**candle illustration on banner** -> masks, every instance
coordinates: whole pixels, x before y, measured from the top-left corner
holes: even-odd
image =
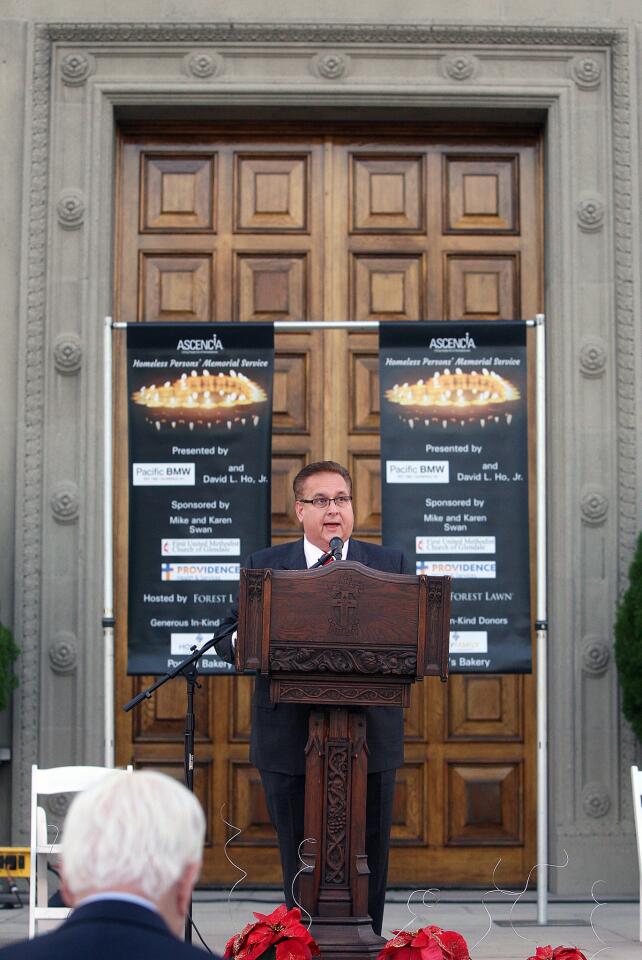
[[[464,372],[458,367],[453,374],[447,367],[441,372],[437,371],[428,380],[420,379],[414,383],[396,384],[385,392],[386,400],[401,407],[400,417],[411,427],[422,424],[429,426],[431,422],[441,424],[444,428],[449,423],[478,421],[483,428],[488,423],[499,423],[502,415],[508,425],[512,419],[511,403],[520,399],[520,392],[511,382],[494,371],[483,368],[481,373],[476,371]]]
[[[200,373],[193,369],[190,374],[184,373],[177,381],[166,381],[161,385],[143,386],[131,394],[134,403],[145,408],[146,418],[160,429],[163,424],[173,427],[187,425],[191,430],[196,426],[211,428],[213,424],[226,422],[229,430],[233,424],[258,426],[259,416],[250,409],[266,402],[267,396],[264,388],[243,374],[231,369],[229,373],[212,373],[206,368]]]

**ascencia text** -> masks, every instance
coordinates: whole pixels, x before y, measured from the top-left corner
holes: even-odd
[[[223,342],[214,334],[210,339],[180,339],[177,344],[177,350],[184,352],[217,351],[223,349]]]
[[[444,337],[432,338],[429,345],[430,349],[440,350],[467,350],[474,349],[476,345],[474,340],[468,332],[462,337]]]

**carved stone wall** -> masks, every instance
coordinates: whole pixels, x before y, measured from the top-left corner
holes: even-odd
[[[2,137],[3,148],[0,152],[0,183],[11,188],[2,190],[3,229],[0,233],[0,327],[3,347],[0,353],[0,497],[0,541],[5,547],[0,553],[0,623],[14,627],[14,571],[16,439],[17,403],[17,377],[19,350],[19,327],[17,321],[20,298],[21,230],[21,191],[15,175],[22,170],[25,109],[23,70],[27,49],[27,30],[25,24],[13,23],[0,27],[0,61],[2,65],[3,81],[0,85],[0,117],[11,118],[12,130],[10,135]],[[10,843],[11,779],[11,763],[0,761],[0,843]],[[12,736],[11,710],[0,711],[0,749],[10,749]]]
[[[606,879],[610,894],[636,888],[627,766],[635,759],[635,743],[619,716],[616,678],[611,655],[613,609],[625,580],[639,520],[638,414],[640,407],[640,355],[637,203],[639,166],[630,61],[635,54],[628,29],[596,28],[361,24],[171,23],[155,20],[148,23],[52,23],[35,25],[30,36],[30,91],[25,200],[24,294],[21,309],[17,545],[15,557],[16,623],[23,654],[16,706],[13,814],[15,838],[24,837],[28,816],[29,764],[36,760],[51,764],[102,760],[101,539],[101,408],[102,318],[111,308],[114,105],[275,103],[411,106],[485,112],[536,109],[546,115],[546,307],[548,328],[550,589],[551,861],[569,851],[570,867],[551,878],[559,891],[586,891],[587,880]]]

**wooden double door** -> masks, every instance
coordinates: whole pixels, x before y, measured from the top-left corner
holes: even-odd
[[[542,307],[541,145],[537,132],[522,131],[509,136],[473,130],[439,131],[393,128],[346,131],[308,127],[199,129],[183,132],[121,131],[118,149],[115,316],[128,322],[171,321],[491,320],[533,316]],[[500,857],[502,883],[520,883],[535,861],[535,689],[533,676],[453,676],[447,685],[429,681],[415,686],[405,720],[405,765],[398,773],[389,882],[401,884],[485,885]],[[312,329],[277,334],[273,424],[272,505],[273,543],[298,536],[291,492],[291,479],[306,462],[335,459],[348,465],[354,481],[355,536],[376,542],[381,534],[377,338],[371,333]],[[252,679],[219,677],[205,680],[197,698],[195,788],[209,816],[203,882],[228,886],[240,876],[223,851],[232,823],[241,831],[227,852],[248,874],[247,884],[279,883],[278,852],[258,776],[248,759]],[[148,681],[126,676],[126,453],[121,430],[116,452],[117,660],[116,670],[117,760],[182,776],[184,683],[168,684],[132,715],[118,708]],[[122,356],[117,367],[118,416],[123,416]]]

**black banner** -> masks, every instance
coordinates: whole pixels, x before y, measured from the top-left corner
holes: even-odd
[[[272,324],[135,324],[127,327],[127,350],[129,433],[129,513],[128,674],[161,674],[213,635],[238,593],[241,557],[270,544],[271,415],[274,350]],[[199,669],[205,673],[234,672],[212,649],[200,660]]]
[[[393,323],[380,325],[381,436],[383,543],[403,550],[415,563],[417,573],[453,576],[449,664],[451,672],[528,672],[532,669],[529,542],[526,326],[524,322],[475,322]]]

